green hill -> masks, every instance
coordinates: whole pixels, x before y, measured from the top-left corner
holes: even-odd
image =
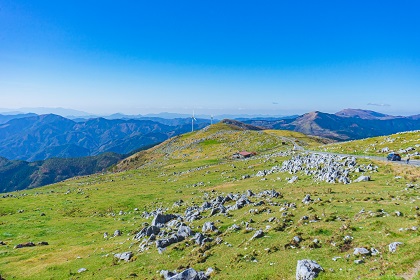
[[[212,267],[211,279],[294,279],[297,260],[313,259],[324,268],[317,279],[403,279],[397,275],[413,272],[413,266],[418,266],[420,245],[419,230],[418,185],[405,178],[396,178],[399,174],[388,165],[364,159],[314,157],[301,151],[292,151],[295,143],[310,148],[323,143],[323,139],[306,137],[299,133],[272,131],[252,131],[222,122],[199,131],[178,136],[148,150],[136,154],[118,164],[113,172],[77,178],[41,188],[5,194],[0,200],[0,240],[7,245],[0,245],[0,275],[6,279],[161,279],[160,270],[181,271],[189,267],[202,271]],[[350,184],[328,183],[318,175],[328,171],[333,164],[351,180]],[[366,257],[353,255],[354,248],[362,248],[373,249]],[[232,155],[242,151],[255,152],[250,158],[239,158]],[[119,260],[114,254],[133,252],[129,261]],[[389,252],[388,245],[393,242],[403,242],[394,253]],[[16,245],[32,241],[36,246],[13,249]],[[370,177],[371,181],[353,182],[362,174]],[[187,232],[187,226],[193,233],[182,239],[179,234]],[[139,237],[147,231],[155,232],[153,236]],[[408,170],[414,174],[419,170],[408,166]],[[355,172],[357,168],[367,170],[361,173]],[[46,241],[49,245],[36,245]],[[210,230],[203,232],[203,225]]]
[[[409,131],[390,135],[370,138],[345,142],[335,143],[328,145],[319,147],[319,150],[333,152],[351,154],[359,154],[375,156],[386,156],[390,151],[400,153],[402,157],[420,158],[420,131]]]

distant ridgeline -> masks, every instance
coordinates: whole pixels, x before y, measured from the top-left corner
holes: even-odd
[[[184,119],[166,120],[161,122],[149,120],[110,120],[103,118],[90,119],[77,122],[57,115],[49,114],[50,115],[20,116],[0,125],[0,156],[12,160],[19,160],[34,161],[57,157],[64,158],[91,156],[106,152],[112,152],[120,154],[126,154],[141,148],[162,142],[173,136],[191,131],[191,121],[188,117]],[[199,120],[194,123],[194,129],[201,129],[210,123],[206,120]]]
[[[387,135],[399,132],[406,131],[416,130],[420,129],[420,115],[416,115],[407,117],[396,116],[392,116],[366,110],[348,109],[333,114],[318,112],[311,112],[295,118],[278,120],[244,120],[245,123],[261,127],[272,129],[280,129],[297,131],[309,135],[314,135],[341,141],[359,139],[370,137]]]

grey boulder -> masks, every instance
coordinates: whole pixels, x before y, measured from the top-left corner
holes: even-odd
[[[132,258],[133,254],[132,252],[125,252],[123,253],[119,253],[114,255],[114,257],[120,260],[128,261]]]
[[[298,260],[297,264],[296,273],[296,280],[311,280],[317,277],[320,272],[324,270],[316,261],[304,259],[305,260]]]
[[[389,244],[389,251],[392,253],[396,252],[398,246],[404,244],[401,242],[391,242],[393,243]]]
[[[358,177],[355,181],[354,179],[354,182],[362,182],[371,181],[371,180],[370,176],[362,176]]]
[[[166,279],[168,280],[206,280],[209,278],[202,272],[198,272],[192,268],[189,268],[169,278]]]

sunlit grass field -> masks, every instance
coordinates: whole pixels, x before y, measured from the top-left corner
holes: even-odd
[[[357,162],[366,165],[371,163],[378,166],[378,172],[365,174],[371,176],[372,181],[346,185],[315,182],[308,176],[299,173],[299,180],[292,184],[287,183],[290,173],[278,173],[267,175],[264,179],[252,176],[259,171],[280,164],[298,151],[291,151],[296,140],[303,147],[312,148],[322,144],[320,139],[307,137],[302,134],[277,131],[245,131],[232,128],[224,124],[218,124],[200,131],[186,134],[169,140],[149,150],[134,155],[114,167],[112,172],[73,179],[37,189],[11,193],[0,199],[0,240],[7,244],[0,246],[0,275],[7,279],[160,279],[159,270],[182,270],[188,267],[204,271],[209,267],[215,269],[210,279],[295,279],[296,260],[309,259],[317,261],[324,269],[317,279],[403,279],[402,276],[417,279],[413,268],[420,265],[420,230],[405,230],[405,228],[420,227],[420,201],[419,188],[413,178],[420,176],[419,168],[362,160]],[[258,192],[272,189],[281,193],[282,197],[272,199],[278,206],[267,204],[257,206],[249,205],[225,215],[202,214],[203,219],[188,223],[194,231],[199,232],[205,221],[212,221],[221,232],[209,234],[214,239],[220,237],[224,241],[219,244],[213,241],[201,247],[188,239],[170,246],[160,255],[154,246],[143,252],[138,252],[140,242],[133,240],[133,236],[152,220],[142,217],[143,211],[150,212],[159,208],[167,208],[167,213],[183,213],[188,206],[202,204],[206,199],[230,193]],[[233,225],[251,221],[252,228],[264,230],[264,238],[251,240],[254,232],[226,230]],[[352,255],[355,247],[376,248],[381,254],[364,258],[364,263],[358,265],[354,261],[362,257]],[[114,254],[132,250],[134,257],[128,262],[115,260]],[[47,241],[50,245],[13,249],[18,243]],[[235,159],[231,156],[238,151],[256,152],[256,156],[246,159]],[[304,239],[298,248],[289,248],[290,241],[297,235]],[[388,244],[395,241],[403,243],[394,254],[388,251]],[[301,202],[306,193],[319,200],[306,206]],[[296,203],[297,208],[288,210],[286,216],[281,208],[286,203]],[[405,142],[404,135],[393,142],[394,146],[414,144]],[[354,237],[349,244],[342,240],[347,235]],[[319,248],[313,248],[313,239],[319,239]],[[173,206],[180,198],[185,202],[182,206]],[[122,236],[112,237],[116,229],[122,232]],[[300,219],[306,215],[317,223]],[[349,152],[342,143],[339,152]],[[86,272],[78,273],[79,268],[87,268]],[[277,218],[272,223],[267,220],[273,217]],[[333,146],[326,146],[326,150],[333,150]],[[104,232],[108,232],[109,238],[104,238]],[[252,175],[247,179],[242,178],[246,175]],[[353,144],[353,151],[359,147]],[[251,198],[253,203],[259,200]]]

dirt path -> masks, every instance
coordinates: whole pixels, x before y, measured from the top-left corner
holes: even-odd
[[[407,280],[410,280],[414,278],[420,271],[420,261],[418,261],[414,263],[414,267],[409,271],[399,276]]]

